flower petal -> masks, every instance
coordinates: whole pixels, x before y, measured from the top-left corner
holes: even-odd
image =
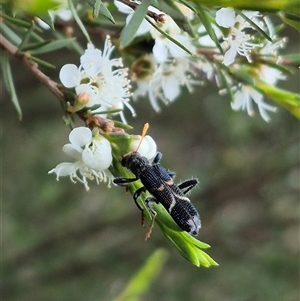
[[[162,86],[165,98],[169,100],[170,101],[174,101],[179,94],[180,94],[180,85],[178,82],[177,78],[173,77],[169,77],[171,78],[166,78],[163,83]]]
[[[229,28],[235,25],[235,11],[231,8],[222,8],[216,12],[216,20],[217,24],[225,28]]]
[[[73,144],[77,146],[82,147],[86,145],[87,143],[91,142],[92,138],[92,134],[91,130],[86,127],[77,127],[72,130],[69,135],[69,141]]]
[[[73,144],[69,143],[70,144],[65,144],[62,149],[66,154],[76,160],[81,160],[82,152],[82,148]]]
[[[80,74],[79,70],[77,66],[73,64],[65,64],[61,69],[59,75],[60,80],[65,87],[68,88],[72,88],[78,85],[80,81]]]
[[[94,45],[90,44],[88,44],[87,49],[86,49],[84,54],[82,55],[80,59],[81,65],[84,69],[87,75],[92,76],[90,77],[95,77],[99,71],[103,63],[102,52],[101,50],[97,49]]]
[[[66,176],[74,174],[78,168],[78,164],[75,162],[76,163],[64,162],[59,164],[55,167],[55,168],[49,171],[48,174],[52,173],[56,173],[57,177],[58,180],[60,176]]]
[[[106,169],[111,165],[112,161],[111,146],[108,140],[103,137],[99,137],[101,138],[93,141],[93,145],[89,147],[87,146],[83,151],[82,156],[82,160],[86,166],[97,171],[100,171]]]
[[[226,67],[227,66],[233,63],[235,58],[237,54],[237,48],[233,46],[231,46],[226,52],[224,55],[224,59],[223,63]]]
[[[152,51],[155,59],[158,63],[162,63],[166,61],[168,58],[168,50],[164,43],[161,40],[157,39],[156,38],[155,44]]]

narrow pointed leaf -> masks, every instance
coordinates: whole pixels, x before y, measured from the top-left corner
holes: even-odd
[[[93,10],[94,18],[96,18],[100,15],[102,15],[112,22],[114,25],[115,23],[115,21],[109,10],[107,8],[103,3],[101,0],[96,0],[93,6],[94,9]]]
[[[1,64],[4,81],[4,83],[11,97],[12,102],[17,112],[19,120],[22,120],[22,113],[18,98],[16,92],[13,79],[11,70],[9,62],[8,56],[4,54],[4,55],[1,56]]]
[[[287,12],[288,13],[281,13],[280,15],[282,20],[289,25],[293,27],[299,31],[300,31],[300,16],[299,14]]]
[[[39,65],[49,69],[57,69],[55,68],[57,67],[52,64],[38,58],[33,56],[30,56],[30,60],[31,60],[39,64]]]
[[[196,55],[194,54],[190,51],[190,50],[173,38],[168,34],[162,30],[154,23],[148,18],[145,19],[158,31],[164,36],[175,44],[186,52],[190,55],[194,57]]]
[[[194,37],[196,36],[186,17],[183,13],[178,7],[173,0],[166,0],[164,1],[159,1],[158,4],[157,8],[163,12],[171,16],[172,18],[175,22],[183,31],[188,32],[190,36]]]
[[[202,6],[198,5],[197,8],[197,12],[200,18],[201,23],[202,23],[210,37],[215,43],[220,52],[223,53],[223,50],[220,44],[217,36],[216,36],[214,28],[212,26],[212,18],[209,13],[209,12],[205,10]]]
[[[158,249],[149,257],[145,263],[141,268],[131,279],[129,283],[122,293],[113,301],[134,301],[143,300],[142,297],[143,294],[150,289],[150,285],[154,282],[161,270],[168,256],[167,252],[162,249]]]
[[[126,25],[122,31],[120,39],[120,48],[124,48],[129,45],[134,38],[135,34],[137,31],[140,25],[144,19],[146,15],[148,8],[151,4],[151,0],[143,0],[140,5],[137,6],[136,10],[128,24]]]
[[[77,24],[80,28],[82,32],[86,38],[88,42],[88,43],[92,44],[91,40],[87,31],[79,16],[78,15],[76,10],[73,4],[73,2],[72,0],[68,0],[69,9],[70,9],[75,20]]]
[[[236,13],[242,17],[244,19],[254,28],[263,36],[268,40],[271,42],[272,42],[272,38],[263,30],[242,12],[238,10],[236,10]]]
[[[50,42],[38,48],[30,48],[35,50],[30,51],[30,53],[35,55],[38,54],[46,53],[54,51],[65,47],[69,47],[74,42],[75,38],[71,38],[67,39],[55,40]]]

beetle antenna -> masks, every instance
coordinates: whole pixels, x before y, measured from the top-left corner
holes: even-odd
[[[137,152],[139,148],[140,147],[143,140],[146,134],[149,127],[149,123],[145,123],[143,127],[142,133],[141,137],[142,136],[137,148],[136,149]]]

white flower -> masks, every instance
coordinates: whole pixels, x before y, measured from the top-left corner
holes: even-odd
[[[177,59],[191,57],[187,52],[164,36],[153,27],[150,32],[152,36],[155,41],[155,44],[153,48],[153,54],[155,59],[158,63],[162,63],[167,61],[171,58]],[[194,53],[195,51],[195,47],[192,43],[190,36],[186,33],[182,31],[171,17],[165,14],[165,23],[161,24],[160,29],[170,35],[173,39],[177,41],[191,52]]]
[[[267,123],[271,120],[268,114],[267,115],[267,111],[274,112],[276,111],[276,108],[270,105],[266,104],[263,100],[263,95],[252,87],[243,85],[241,88],[234,93],[234,100],[231,104],[232,109],[236,111],[241,110],[246,110],[249,116],[253,116],[254,115],[253,102],[256,104],[259,110],[261,116]]]
[[[115,6],[119,9],[118,10],[121,12],[128,15],[126,19],[126,25],[128,24],[132,17],[134,13],[134,10],[127,5],[124,4],[119,1],[115,0],[114,1]],[[149,33],[152,27],[148,22],[144,19],[141,23],[138,29],[135,34],[135,36],[140,36]],[[150,6],[149,5],[148,10],[157,14],[162,14],[162,12],[152,6]],[[135,3],[140,4],[140,1],[129,1]]]
[[[267,33],[272,40],[273,41],[266,40],[266,42],[260,50],[259,53],[260,55],[277,58],[279,62],[280,58],[278,54],[278,49],[284,47],[287,40],[286,38],[278,38],[275,34],[274,30],[274,26],[271,21],[267,16],[265,16],[263,25],[265,25],[262,29]]]
[[[216,21],[219,26],[230,29],[228,36],[224,37],[224,41],[225,47],[229,49],[225,52],[223,64],[227,66],[233,63],[236,56],[238,54],[246,57],[249,62],[251,61],[250,55],[250,51],[255,47],[260,47],[260,45],[255,43],[251,42],[252,38],[249,34],[246,34],[243,30],[247,28],[251,28],[250,24],[246,21],[240,16],[235,14],[235,11],[231,8],[222,8],[216,12]],[[242,11],[250,20],[258,16],[258,12],[254,12]]]
[[[61,176],[70,176],[71,181],[74,182],[78,181],[84,184],[87,191],[89,189],[87,179],[91,180],[96,179],[97,184],[102,181],[106,182],[108,178],[108,184],[109,186],[112,180],[112,176],[107,169],[112,164],[112,159],[111,146],[108,140],[99,135],[93,137],[91,130],[85,127],[79,127],[74,129],[70,132],[69,139],[70,143],[63,145],[63,151],[76,161],[72,163],[68,162],[61,163],[47,173],[56,173],[58,181]]]
[[[216,47],[216,44],[211,38],[207,32],[206,28],[201,24],[198,29],[197,31],[199,35],[199,37],[198,41],[200,45],[205,47],[214,48]],[[217,38],[220,39],[223,35],[220,29],[216,25],[212,24],[212,27],[215,33]]]
[[[160,111],[157,100],[159,99],[167,105],[175,100],[179,95],[181,91],[181,86],[186,86],[190,93],[193,91],[193,84],[198,84],[198,81],[193,80],[191,71],[193,64],[189,59],[183,58],[164,63],[160,65],[153,75],[153,76],[149,83],[148,92],[149,98],[151,104],[155,111]]]
[[[263,81],[269,84],[274,85],[280,80],[285,80],[286,78],[287,77],[283,75],[280,70],[277,69],[266,65],[261,65],[259,68],[258,73],[259,71],[259,76],[261,79]]]
[[[139,152],[141,156],[145,157],[149,160],[153,159],[156,154],[157,150],[157,146],[156,143],[151,136],[147,135],[144,137],[142,141],[140,146],[139,146],[142,136],[138,135],[137,134],[136,139],[135,139],[131,142],[130,146],[130,150],[132,151],[136,151],[138,147],[138,153]]]
[[[51,2],[53,2],[53,6],[56,2],[57,4],[57,6],[50,10],[48,10],[48,13],[50,17],[52,22],[54,23],[56,17],[64,21],[68,21],[72,19],[72,12],[68,9],[68,5],[67,0],[55,0]],[[37,21],[38,23],[42,28],[47,30],[51,28],[48,24],[39,18],[37,18]]]
[[[59,76],[63,85],[68,88],[74,88],[77,95],[84,93],[88,94],[90,100],[85,106],[89,108],[96,105],[100,108],[93,111],[93,114],[101,114],[101,111],[113,110],[117,108],[123,109],[124,105],[134,114],[134,110],[128,102],[131,95],[130,90],[131,86],[128,77],[128,70],[124,68],[119,68],[123,66],[122,59],[109,59],[114,49],[108,36],[107,35],[103,51],[96,49],[93,45],[89,44],[80,59],[81,63],[79,67],[73,64],[67,64],[61,68]],[[126,122],[122,111],[120,115],[123,122]]]
[[[262,93],[258,91],[253,87],[245,85],[240,85],[239,89],[234,93],[234,100],[231,104],[232,109],[236,111],[241,110],[246,110],[249,116],[254,116],[254,111],[252,102],[254,102],[257,106],[260,114],[263,119],[267,122],[271,120],[267,112],[268,111],[272,112],[276,112],[276,108],[264,102]],[[266,83],[272,85],[274,85],[278,82],[276,81],[285,79],[285,77],[279,70],[266,65],[262,65],[256,70],[258,78]]]
[[[165,62],[171,58],[181,58],[191,56],[187,52],[180,47],[175,44],[164,36],[152,26],[145,20],[143,20],[140,26],[135,34],[135,36],[143,35],[150,32],[151,36],[155,40],[155,44],[153,48],[153,53],[155,60],[159,63]],[[178,42],[183,45],[192,52],[195,52],[195,48],[192,43],[191,39],[188,34],[182,31],[175,22],[170,16],[162,13],[162,12],[152,6],[148,6],[148,10],[158,15],[164,14],[164,22],[156,25],[158,25],[161,30],[165,32]],[[134,10],[122,3],[118,1],[114,0],[114,2],[120,12],[128,14],[126,21],[127,25],[133,15]],[[193,12],[186,7],[182,5],[178,7],[185,12],[186,16],[191,18],[193,16]],[[135,3],[140,4],[140,1],[129,1]]]

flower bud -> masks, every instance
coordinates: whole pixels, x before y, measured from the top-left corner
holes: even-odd
[[[141,156],[145,157],[150,160],[153,159],[157,151],[157,147],[156,143],[151,136],[147,135],[143,138],[139,135],[135,136],[134,135],[135,139],[131,142],[130,146],[130,150],[133,151],[138,151],[141,155]],[[141,145],[139,146],[140,140],[143,139]]]

